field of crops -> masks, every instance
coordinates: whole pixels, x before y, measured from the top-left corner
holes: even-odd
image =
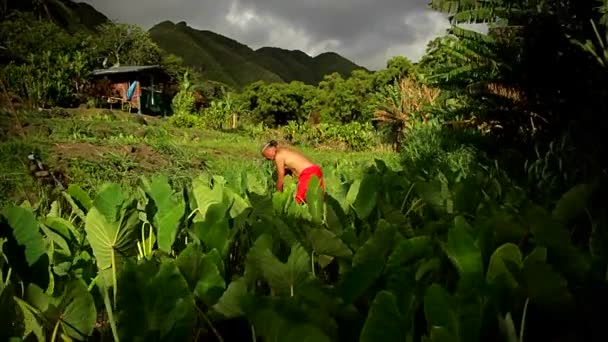
[[[213,159],[226,166],[208,171],[173,168],[171,160],[161,172],[123,172],[131,178],[126,183],[115,166],[114,175],[84,185],[73,182],[47,205],[25,202],[3,206],[0,234],[0,339],[134,341],[499,341],[545,340],[566,341],[572,337],[561,333],[602,322],[594,311],[606,305],[607,249],[605,206],[595,184],[581,184],[563,195],[560,201],[544,207],[531,202],[524,191],[511,184],[501,172],[487,167],[471,170],[468,177],[457,177],[447,172],[428,178],[419,170],[397,169],[378,159],[373,165],[360,169],[336,167],[336,162],[357,156],[343,152],[307,150],[323,161],[328,191],[323,195],[312,185],[306,206],[298,206],[293,200],[295,185],[289,177],[283,193],[273,192],[273,174],[260,171],[261,167],[230,167],[231,160]],[[233,139],[236,166],[260,147],[250,139],[223,133],[214,139],[189,140],[173,133],[172,142],[183,141],[181,146],[222,148],[222,139]],[[94,146],[112,146],[97,134],[55,137],[63,143],[89,140]],[[118,136],[154,146],[156,139]],[[175,176],[182,171],[195,177],[191,182],[181,182]],[[29,140],[4,143],[4,149],[11,144],[36,144],[36,134]],[[589,330],[589,336],[576,336],[581,340],[593,340],[598,330]],[[381,154],[368,152],[365,156],[370,161]],[[59,125],[46,138],[62,129]]]

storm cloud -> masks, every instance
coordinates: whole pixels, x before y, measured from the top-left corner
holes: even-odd
[[[114,21],[136,23],[147,29],[164,20],[176,22],[185,21],[192,28],[210,30],[237,40],[255,49],[264,46],[274,46],[286,49],[299,49],[313,56],[326,51],[334,51],[355,62],[372,70],[384,67],[388,58],[401,54],[416,62],[423,54],[429,40],[445,33],[449,25],[446,15],[427,9],[428,0],[248,0],[142,0],[136,1],[114,0],[81,0],[92,5]]]

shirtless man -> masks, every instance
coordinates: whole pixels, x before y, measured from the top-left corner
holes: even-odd
[[[290,170],[294,177],[298,177],[298,186],[296,194],[296,202],[300,204],[305,201],[306,194],[308,187],[308,183],[313,175],[319,178],[321,188],[325,188],[321,168],[299,152],[283,147],[279,147],[275,140],[271,140],[263,147],[261,153],[268,160],[272,160],[276,163],[278,177],[277,178],[277,190],[281,192],[283,191],[284,178],[286,170]]]

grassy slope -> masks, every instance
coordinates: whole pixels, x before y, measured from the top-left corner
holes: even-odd
[[[345,77],[350,75],[353,70],[362,68],[335,53],[326,53],[313,58],[298,50],[293,51],[276,48],[265,47],[255,51],[248,47],[234,40],[210,31],[193,29],[182,22],[175,24],[166,20],[150,29],[150,33],[155,42],[166,51],[181,57],[187,65],[197,68],[202,68],[208,78],[217,81],[239,88],[256,81],[262,80],[268,82],[290,82],[296,80],[309,84],[317,84],[327,73],[338,72]]]
[[[259,154],[259,148],[270,136],[253,138],[243,133],[218,132],[195,129],[178,129],[170,126],[160,118],[93,109],[89,110],[59,110],[55,112],[30,113],[21,117],[24,128],[25,137],[18,135],[14,122],[10,116],[0,114],[0,157],[3,161],[0,166],[0,208],[7,201],[28,201],[35,203],[48,189],[38,185],[34,177],[29,174],[27,155],[34,150],[49,167],[66,175],[72,183],[76,183],[91,191],[104,182],[111,181],[126,184],[134,184],[141,175],[165,174],[175,181],[187,181],[204,170],[223,175],[228,179],[235,179],[242,171],[271,180],[273,164],[263,160]],[[313,149],[302,147],[303,151],[325,168],[340,164],[357,171],[359,163],[372,162],[374,158],[381,158],[393,162],[397,161],[391,153],[346,152],[327,148]]]

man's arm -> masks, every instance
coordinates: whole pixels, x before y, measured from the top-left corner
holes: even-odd
[[[283,190],[285,172],[285,166],[284,159],[279,157],[277,157],[276,159],[275,157],[275,162],[277,169],[277,190],[280,192],[284,191]]]

